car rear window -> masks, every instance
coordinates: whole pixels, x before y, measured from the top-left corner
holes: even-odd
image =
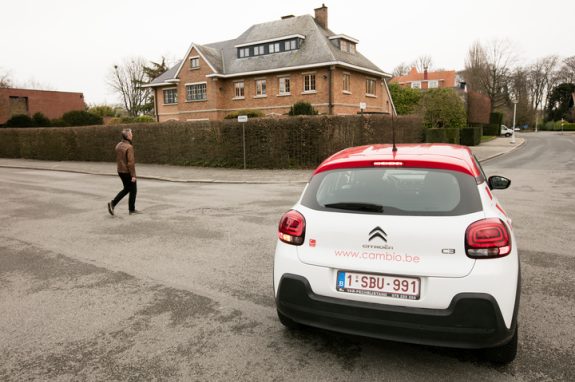
[[[475,179],[470,175],[455,171],[418,168],[368,168],[354,168],[333,170],[320,173],[313,177],[302,199],[302,205],[317,210],[353,213],[382,214],[382,212],[347,209],[332,206],[345,203],[358,204],[371,204],[383,206],[383,215],[451,216],[462,215],[482,211],[481,203]]]

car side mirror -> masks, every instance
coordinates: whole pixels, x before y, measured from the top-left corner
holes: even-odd
[[[510,186],[511,182],[511,180],[501,176],[490,176],[488,180],[489,185],[491,189],[506,189]]]

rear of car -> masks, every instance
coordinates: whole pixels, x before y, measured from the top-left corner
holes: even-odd
[[[478,163],[466,147],[451,145],[399,145],[395,153],[389,145],[376,145],[349,149],[330,157],[317,169],[298,202],[280,221],[274,268],[274,288],[278,315],[284,325],[294,328],[301,324],[348,333],[411,343],[466,348],[489,348],[495,351],[494,361],[508,362],[515,357],[517,317],[519,294],[519,262],[510,221],[501,207]]]

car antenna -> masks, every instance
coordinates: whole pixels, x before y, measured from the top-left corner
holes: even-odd
[[[392,124],[393,142],[393,147],[392,152],[396,152],[398,151],[396,146],[395,143],[395,132],[394,123],[393,110],[391,114],[392,118]]]

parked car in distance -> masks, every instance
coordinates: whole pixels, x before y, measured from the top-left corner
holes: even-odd
[[[515,130],[516,131],[520,131],[520,128],[519,127],[515,127],[514,131]]]
[[[329,157],[315,171],[298,202],[280,219],[274,263],[274,293],[279,321],[288,328],[297,329],[303,325],[352,334],[408,343],[482,350],[488,361],[510,363],[517,354],[518,316],[521,277],[517,246],[509,218],[492,190],[507,189],[512,181],[500,176],[487,177],[468,147],[448,144],[410,144],[396,145],[382,144],[348,148]]]
[[[506,136],[504,137],[509,137],[513,134],[513,130],[512,130],[508,128],[505,125],[501,125],[501,133],[499,134]]]

